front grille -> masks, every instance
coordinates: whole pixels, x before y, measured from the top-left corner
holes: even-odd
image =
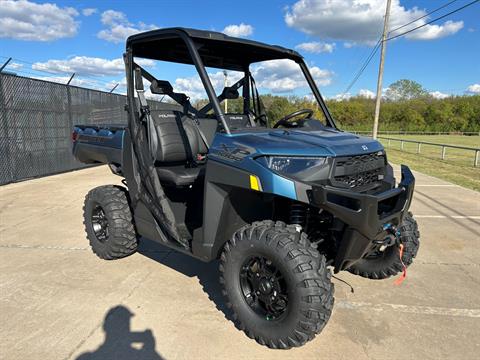
[[[333,185],[343,187],[349,188],[361,191],[367,189],[375,187],[380,184],[385,175],[385,157],[383,152],[375,152],[375,153],[339,158],[336,159],[333,180]]]

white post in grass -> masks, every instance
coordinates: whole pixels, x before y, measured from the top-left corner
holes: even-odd
[[[226,70],[223,71],[224,77],[224,87],[226,88],[228,85],[228,74]],[[224,102],[224,109],[225,115],[228,111],[228,99],[225,99]]]

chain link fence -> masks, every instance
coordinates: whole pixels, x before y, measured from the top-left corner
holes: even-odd
[[[0,185],[21,180],[43,176],[83,168],[89,166],[79,162],[71,154],[71,133],[75,124],[90,124],[94,125],[111,124],[127,124],[127,114],[124,110],[126,96],[61,84],[14,75],[0,73]],[[158,102],[152,102],[152,108],[160,108],[171,105]]]

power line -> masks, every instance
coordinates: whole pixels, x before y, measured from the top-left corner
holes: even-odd
[[[364,62],[361,68],[357,72],[352,80],[347,87],[343,94],[346,94],[353,86],[364,72],[366,68],[369,64],[380,47],[382,39],[380,37],[375,46],[369,55]],[[450,5],[459,0],[452,0],[433,10],[424,15],[409,22],[394,29],[389,31],[389,34],[400,29],[405,27],[434,13]],[[480,0],[476,0],[466,5],[431,21],[416,28],[395,36],[396,37],[387,38],[387,41],[392,39],[403,35],[414,30],[427,25],[431,23],[463,9],[464,8],[471,5]]]
[[[459,0],[453,0],[435,9],[420,17],[413,20],[394,29],[389,31],[389,33],[395,32],[396,31],[420,20],[446,7]]]
[[[376,44],[362,66],[358,71],[346,89],[343,93],[344,94],[348,93],[348,92],[353,86],[362,74],[378,50],[380,46],[382,40],[378,40]]]
[[[428,25],[444,18],[457,12],[466,8],[467,7],[479,2],[480,0],[475,0],[471,2],[464,5],[441,16],[431,20],[427,22],[426,23],[404,32],[400,34],[387,38],[386,41],[389,41],[394,39],[400,37],[417,30]]]

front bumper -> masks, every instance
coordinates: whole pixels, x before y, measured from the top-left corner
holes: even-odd
[[[347,227],[340,242],[334,264],[334,271],[338,272],[347,268],[370,252],[374,246],[373,240],[380,240],[385,237],[385,224],[396,226],[400,224],[408,210],[412,199],[415,182],[413,174],[407,166],[401,165],[401,181],[397,187],[375,195],[356,193],[352,191],[337,188],[330,186],[313,186],[311,190],[307,192],[310,204],[328,211],[345,223]]]

